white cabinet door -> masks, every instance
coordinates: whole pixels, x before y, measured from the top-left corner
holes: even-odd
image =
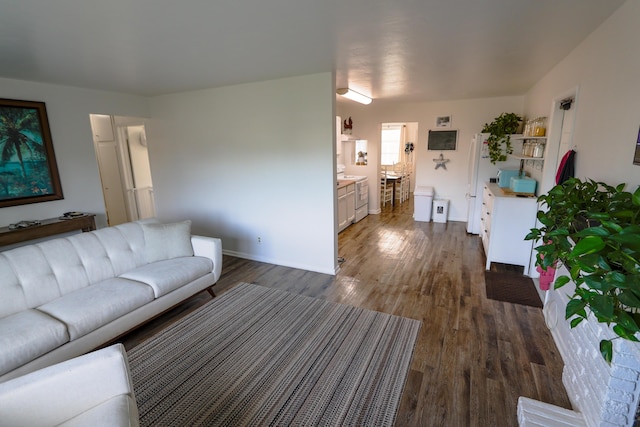
[[[356,200],[355,189],[355,184],[352,184],[347,187],[346,205],[347,213],[347,225],[353,223],[355,220],[355,212],[356,214],[355,205]]]
[[[346,187],[338,189],[338,230],[341,231],[347,226],[348,215],[347,206],[347,194]]]

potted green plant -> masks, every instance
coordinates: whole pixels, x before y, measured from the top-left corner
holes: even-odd
[[[490,123],[485,124],[482,130],[483,133],[491,133],[487,140],[491,162],[495,164],[498,161],[505,161],[508,154],[512,154],[513,150],[510,139],[510,134],[516,134],[522,122],[521,117],[514,113],[503,113]]]
[[[592,313],[597,321],[610,325],[617,336],[632,341],[638,341],[637,334],[640,328],[640,186],[632,193],[624,191],[625,183],[614,187],[602,182],[571,178],[538,198],[544,210],[540,210],[537,215],[540,227],[531,229],[525,240],[542,241],[542,245],[536,247],[536,263],[544,270],[561,262],[569,272],[569,276],[563,275],[555,279],[554,288],[558,289],[573,280],[576,290],[567,305],[565,315],[573,328],[588,317],[588,311]],[[613,348],[611,340],[601,340],[600,351],[607,362],[611,362]]]

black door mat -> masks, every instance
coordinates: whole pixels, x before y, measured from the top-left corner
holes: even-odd
[[[507,272],[485,271],[485,282],[487,298],[495,300],[540,308],[543,306],[534,284],[533,280],[529,277],[511,272]]]

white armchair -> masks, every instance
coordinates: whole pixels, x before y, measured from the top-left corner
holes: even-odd
[[[83,355],[5,382],[0,384],[0,419],[3,426],[139,426],[138,412],[126,354],[122,344],[116,344],[109,347]]]

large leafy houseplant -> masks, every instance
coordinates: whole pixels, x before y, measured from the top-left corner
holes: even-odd
[[[510,135],[517,133],[523,118],[513,113],[503,113],[494,119],[491,123],[485,124],[482,130],[483,133],[488,133],[491,135],[487,138],[490,159],[494,164],[498,161],[505,161],[508,154],[512,154],[513,150],[510,139]]]
[[[538,198],[544,210],[538,211],[539,228],[533,228],[525,239],[529,240],[542,241],[542,245],[536,247],[537,264],[545,270],[559,262],[566,266],[570,276],[564,275],[556,278],[553,288],[558,289],[571,281],[575,282],[575,291],[566,308],[566,316],[573,328],[587,318],[589,310],[598,321],[610,325],[617,336],[632,341],[638,341],[640,316],[640,187],[632,193],[624,191],[625,183],[614,187],[601,182],[571,178]],[[599,349],[606,361],[611,362],[613,351],[612,340],[601,340]]]

